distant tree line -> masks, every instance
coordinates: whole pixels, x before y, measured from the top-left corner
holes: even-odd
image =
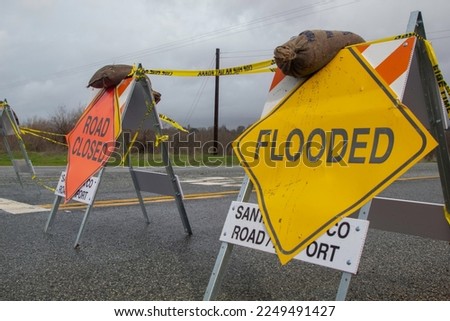
[[[188,132],[184,132],[167,125],[163,130],[163,134],[167,136],[167,140],[169,144],[170,153],[174,155],[213,155],[228,156],[232,155],[232,142],[247,128],[240,126],[235,129],[229,129],[224,126],[220,127],[218,131],[218,139],[217,150],[214,149],[213,136],[213,128],[194,128],[188,125],[186,128]],[[31,152],[56,153],[66,152],[67,150],[65,135],[71,131],[83,112],[83,108],[73,109],[69,110],[64,107],[60,107],[48,118],[44,118],[34,117],[20,122],[20,128],[28,128],[40,131],[41,138],[28,133],[22,135],[27,150]],[[144,130],[139,132],[131,147],[128,147],[131,153],[159,153],[160,149],[157,142],[155,134],[152,130]],[[14,137],[7,137],[13,150],[19,150]],[[435,157],[435,150],[426,156],[426,160],[433,160]],[[450,131],[446,131],[447,142],[450,143]],[[134,137],[135,132],[124,133],[130,137]],[[0,143],[0,151],[4,153],[4,146]]]
[[[47,118],[35,117],[20,122],[20,127],[26,129],[38,130],[38,136],[28,133],[25,129],[22,133],[22,137],[28,151],[35,152],[48,152],[53,153],[64,152],[67,150],[66,141],[64,136],[70,132],[82,114],[83,108],[69,110],[65,107],[59,107],[54,113]],[[235,129],[229,129],[224,126],[220,127],[218,131],[218,150],[213,150],[213,128],[194,128],[188,125],[186,128],[187,132],[181,131],[168,125],[164,125],[163,134],[167,136],[171,153],[176,154],[184,154],[191,155],[195,153],[205,153],[225,155],[231,155],[231,143],[245,130],[245,126],[240,126]],[[144,130],[139,132],[137,138],[130,149],[131,153],[154,152],[159,152],[159,149],[155,134],[153,130]],[[18,147],[14,143],[15,137],[7,137],[12,149],[17,151]],[[133,137],[136,132],[124,132],[129,137]],[[3,144],[0,144],[0,150],[3,150]]]

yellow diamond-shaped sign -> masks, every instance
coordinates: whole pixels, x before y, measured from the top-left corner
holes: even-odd
[[[234,143],[234,149],[243,167],[255,186],[263,218],[282,265],[287,262],[342,218],[353,213],[405,172],[436,146],[436,142],[406,106],[402,105],[394,93],[370,66],[354,51],[343,49],[333,61],[288,95],[265,117],[245,131]]]

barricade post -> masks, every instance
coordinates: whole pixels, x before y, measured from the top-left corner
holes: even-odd
[[[13,111],[6,100],[0,102],[0,135],[2,139],[5,149],[10,159],[15,171],[18,181],[23,188],[23,183],[20,174],[25,173],[31,174],[33,177],[35,174],[34,168],[26,150],[25,145],[21,136],[18,121]],[[9,142],[7,137],[12,137],[18,145],[20,150],[23,157],[22,159],[15,158]]]
[[[417,11],[411,13],[407,29],[407,34],[403,36],[416,44],[414,48],[413,59],[411,66],[410,78],[400,94],[415,115],[430,132],[438,144],[437,151],[437,159],[445,205],[375,197],[363,197],[364,203],[359,204],[360,209],[354,215],[363,220],[369,219],[371,228],[381,229],[390,231],[442,240],[450,241],[450,220],[444,216],[449,213],[450,159],[445,134],[448,121],[448,114],[444,111],[442,103],[448,104],[448,102],[442,101],[436,76],[437,65],[430,60],[430,49],[426,42],[425,30],[421,13]],[[220,249],[204,295],[204,300],[216,300],[235,243],[222,240]],[[263,111],[263,116],[268,114],[279,105],[280,101],[287,100],[295,88],[299,88],[305,81],[283,76],[277,73],[274,77],[267,101]],[[353,273],[344,271],[336,294],[336,300],[345,300]],[[249,198],[253,187],[261,189],[261,185],[256,187],[247,175],[244,180],[237,200],[246,202]],[[268,139],[261,139],[255,149],[272,145],[271,160],[280,160],[280,153],[275,147],[275,143]],[[361,58],[360,54],[366,47],[352,50],[353,55],[364,65],[366,59],[370,60],[369,53],[363,53]],[[395,89],[388,89],[398,94],[399,83],[387,83]],[[266,129],[264,133],[260,132],[260,137],[277,136]],[[412,44],[407,42],[401,45],[405,47]],[[228,233],[224,226],[222,233]],[[410,36],[417,37],[417,42]],[[401,75],[405,81],[407,76]],[[375,150],[371,156],[377,155]],[[405,221],[412,223],[400,224]],[[261,190],[257,196],[261,197]],[[243,165],[248,167],[248,162]],[[229,210],[228,215],[233,215]]]
[[[192,230],[184,206],[182,190],[178,178],[175,174],[168,153],[168,149],[165,141],[160,142],[162,156],[166,173],[153,172],[147,169],[137,169],[132,166],[130,150],[132,143],[123,129],[138,131],[148,129],[153,130],[157,138],[162,136],[161,120],[156,110],[156,105],[151,88],[150,80],[145,75],[140,64],[133,78],[126,78],[115,88],[117,96],[114,96],[117,102],[116,110],[119,114],[120,122],[115,118],[104,122],[104,124],[117,123],[121,130],[115,129],[116,134],[120,136],[124,146],[123,164],[128,167],[129,171],[146,224],[151,222],[148,216],[141,192],[150,192],[174,197],[185,232],[191,236]],[[94,205],[96,194],[102,178],[107,163],[103,162],[97,171],[97,176],[91,176],[84,180],[80,188],[69,199],[88,204],[74,245],[75,248],[79,247],[82,234],[88,218]],[[52,226],[61,201],[64,197],[67,201],[66,178],[66,172],[63,172],[55,192],[56,196],[53,206],[46,223],[44,230],[45,234]],[[102,91],[94,100],[94,104],[107,95]],[[109,151],[117,145],[115,143],[104,148]],[[100,154],[95,154],[90,157],[100,158]],[[84,128],[87,128],[87,123],[83,123]],[[78,136],[75,141],[82,141]],[[68,163],[67,171],[71,170]],[[98,132],[103,131],[103,126]]]

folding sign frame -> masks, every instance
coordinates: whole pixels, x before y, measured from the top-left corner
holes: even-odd
[[[132,166],[129,152],[126,160],[142,212],[147,223],[150,223],[141,192],[146,192],[164,195],[173,196],[175,200],[185,231],[189,236],[193,233],[187,216],[183,200],[183,195],[178,178],[175,174],[169,158],[167,142],[161,141],[161,153],[166,173],[153,172],[146,169],[136,169]],[[153,129],[157,137],[162,137],[162,132],[161,120],[156,110],[155,101],[152,93],[150,79],[144,74],[137,74],[143,69],[139,66],[132,92],[128,95],[123,103],[124,109],[122,112],[122,129],[133,130]],[[82,234],[86,223],[95,201],[97,190],[106,167],[102,167],[98,172],[97,176],[89,179],[71,200],[82,202],[88,205],[85,212],[74,246],[75,248],[79,247]],[[64,186],[65,172],[63,172],[55,192],[56,196],[52,208],[45,226],[44,230],[45,234],[52,225],[60,204],[64,197]],[[129,140],[127,133],[122,133],[122,140],[124,144],[124,150],[128,150]]]
[[[366,220],[371,212],[370,227],[373,228],[413,235],[440,240],[450,241],[450,229],[444,214],[450,210],[450,154],[445,135],[449,116],[444,112],[433,67],[423,41],[418,41],[414,53],[415,60],[411,69],[408,81],[412,79],[405,93],[404,102],[429,130],[438,143],[436,151],[441,184],[445,203],[441,204],[426,203],[376,197],[366,203],[357,213],[358,218]],[[230,259],[234,244],[222,241],[220,249],[204,296],[204,300],[215,300],[217,296]],[[422,16],[420,11],[411,12],[406,32],[415,34],[426,40],[426,35]],[[336,300],[345,300],[351,280],[352,274],[348,272],[343,272],[336,296]],[[249,200],[254,184],[245,176],[237,198],[237,202],[245,202]]]
[[[23,187],[22,179],[21,178],[20,173],[28,173],[35,176],[34,168],[31,161],[28,156],[24,143],[20,135],[20,129],[13,111],[6,100],[0,103],[0,135],[3,140],[4,147],[12,163],[18,180],[21,186]],[[8,140],[7,136],[14,137],[16,140],[22,154],[23,159],[17,159],[15,158]]]

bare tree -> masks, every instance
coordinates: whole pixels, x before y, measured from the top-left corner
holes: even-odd
[[[80,117],[83,111],[84,110],[80,107],[77,109],[71,110],[67,110],[66,106],[59,106],[54,114],[50,117],[50,124],[54,132],[60,134],[66,134],[70,132]]]

